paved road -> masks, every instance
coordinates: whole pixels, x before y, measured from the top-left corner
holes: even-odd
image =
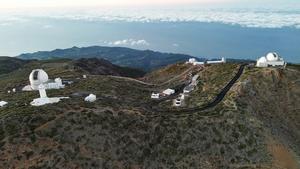
[[[152,104],[148,104],[148,106],[146,106],[146,110],[150,111],[151,112],[162,113],[159,115],[149,114],[150,118],[152,115],[153,117],[160,116],[168,115],[173,116],[179,116],[185,114],[191,114],[206,110],[214,107],[218,105],[224,98],[228,92],[237,81],[243,73],[244,69],[247,64],[244,64],[240,66],[238,71],[234,77],[231,80],[211,102],[205,105],[200,107],[190,108],[172,109],[165,109],[157,108],[157,103],[156,105]],[[147,116],[147,114],[144,115]]]

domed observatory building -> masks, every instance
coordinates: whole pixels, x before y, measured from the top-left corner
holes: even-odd
[[[267,55],[262,57],[257,60],[257,62],[256,66],[259,67],[284,67],[286,66],[286,62],[276,53],[268,53]]]
[[[30,85],[33,90],[37,90],[39,89],[39,85],[47,83],[49,79],[48,76],[48,75],[44,70],[40,69],[36,69],[32,71],[29,77]]]
[[[38,90],[39,85],[43,84],[46,90],[47,89],[60,89],[65,87],[62,82],[62,79],[58,78],[57,78],[54,80],[50,80],[47,73],[44,70],[40,69],[36,69],[32,71],[29,77],[30,85],[26,86],[21,90],[26,91]]]

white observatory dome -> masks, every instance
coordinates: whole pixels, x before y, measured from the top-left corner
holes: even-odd
[[[36,69],[32,71],[29,77],[30,82],[32,89],[37,90],[38,90],[38,86],[41,84],[46,83],[48,80],[48,75],[44,70],[40,69]]]
[[[259,58],[257,62],[262,63],[266,63],[267,61],[266,57],[262,57],[260,58]]]
[[[279,57],[277,53],[268,53],[266,57],[267,60],[270,61],[278,61],[279,59]]]

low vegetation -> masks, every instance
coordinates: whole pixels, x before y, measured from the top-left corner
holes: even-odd
[[[102,75],[89,75],[87,79],[82,79],[82,75],[86,70],[78,69],[71,64],[69,60],[61,61],[35,61],[19,70],[1,76],[0,85],[4,89],[0,94],[0,98],[9,102],[9,105],[0,109],[0,168],[125,168],[252,168],[272,168],[272,156],[267,147],[266,132],[278,132],[278,136],[286,136],[292,150],[299,149],[297,145],[299,140],[299,118],[297,114],[299,98],[299,72],[293,72],[288,70],[266,69],[247,69],[238,82],[226,96],[222,102],[215,107],[201,112],[187,112],[177,116],[167,115],[165,113],[152,111],[147,109],[151,102],[150,95],[156,86],[146,84],[127,78],[120,78]],[[236,74],[239,64],[225,64],[208,66],[203,69],[196,68],[187,73],[185,80],[171,78],[177,74],[190,68],[184,64],[177,64],[151,73],[143,80],[152,83],[159,83],[170,80],[175,84],[179,84],[189,78],[189,74],[199,73],[200,77],[197,89],[191,93],[186,102],[186,107],[195,107],[206,103],[214,97],[230,80]],[[31,69],[39,65],[47,71],[51,78],[60,76],[66,79],[74,80],[74,83],[63,90],[48,90],[48,96],[71,96],[57,104],[34,107],[28,105],[33,98],[38,97],[38,92],[20,92],[8,94],[6,90],[16,86],[23,85],[28,83],[27,77]],[[97,101],[93,103],[83,102],[84,95],[92,93],[97,94]],[[269,102],[279,104],[274,106]],[[280,95],[286,96],[283,100]],[[281,116],[284,111],[286,116]]]

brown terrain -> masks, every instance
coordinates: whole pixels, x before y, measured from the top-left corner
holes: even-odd
[[[213,99],[234,76],[239,66],[238,64],[225,64],[191,68],[184,64],[176,64],[150,73],[140,80],[128,78],[97,74],[89,74],[88,69],[75,67],[70,63],[59,64],[45,62],[41,64],[51,77],[61,76],[62,78],[74,79],[74,83],[63,90],[48,90],[49,96],[73,96],[59,103],[40,107],[34,107],[27,105],[32,99],[38,97],[38,92],[19,92],[9,95],[6,90],[19,83],[23,84],[27,82],[28,74],[35,64],[26,66],[22,69],[1,76],[0,87],[5,90],[0,92],[0,98],[9,101],[9,105],[0,109],[0,168],[28,168],[32,169],[43,168],[76,168],[80,169],[91,168],[197,168],[209,169],[230,168],[245,168],[290,169],[299,168],[300,144],[300,71],[291,66],[284,70],[277,68],[269,68],[263,69],[247,67],[242,75],[220,103],[214,107],[201,111],[177,113],[175,117],[171,112],[156,112],[152,109],[146,110],[151,102],[150,95],[153,91],[173,85],[188,81],[190,74],[199,73],[200,81],[196,89],[187,98],[185,108],[201,107]],[[93,103],[85,103],[80,93],[93,93],[97,95],[97,101]],[[152,106],[167,106],[171,107],[168,100],[164,100],[161,104]],[[88,74],[88,79],[81,79],[83,73]],[[56,65],[56,69],[50,68],[52,64]]]

